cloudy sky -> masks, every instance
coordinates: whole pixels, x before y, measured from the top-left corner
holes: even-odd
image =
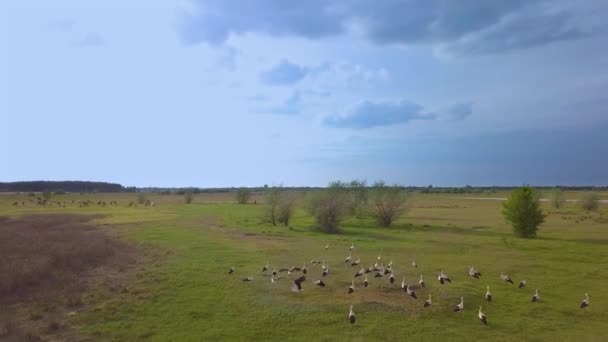
[[[139,186],[245,186],[265,184],[322,185],[333,179],[380,179],[406,185],[608,184],[608,2],[601,0],[570,1],[562,0],[419,0],[283,1],[279,0],[131,1],[54,1],[4,0],[0,4],[0,181],[34,180],[104,180]]]

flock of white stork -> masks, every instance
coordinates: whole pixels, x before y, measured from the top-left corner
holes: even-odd
[[[361,265],[361,261],[358,256],[356,260],[352,260],[352,253],[355,247],[352,243],[349,249],[349,253],[344,262],[353,266],[360,266],[360,269],[355,273],[347,291],[349,295],[355,292],[355,279],[364,276],[363,286],[368,287],[369,283],[368,274],[373,273],[373,278],[380,278],[388,275],[389,281],[392,285],[395,281],[392,261],[385,267],[381,261],[381,255],[378,256],[376,262],[372,266],[365,268]],[[306,279],[308,272],[305,262],[303,267],[293,267],[273,269],[270,274],[270,279],[273,284],[280,278],[279,273],[286,272],[290,278],[294,272],[301,272],[301,275],[293,280],[292,291],[297,292],[302,291],[302,284]],[[320,279],[314,281],[314,284],[319,287],[325,287],[326,283],[322,280],[329,275],[329,268],[325,261],[312,260],[310,264],[320,264],[322,272]],[[404,277],[401,283],[401,289],[410,297],[417,299],[415,288],[407,284]],[[453,282],[442,270],[438,274],[437,279],[441,285]],[[481,274],[472,264],[469,268],[468,275],[480,280]],[[478,313],[478,317],[482,324],[488,325],[488,320],[486,315],[482,311],[482,306],[479,306]],[[460,302],[454,306],[453,312],[460,312],[464,310],[464,298],[460,296]],[[356,315],[351,304],[348,316],[348,321],[353,325],[356,321]],[[580,303],[580,308],[583,309],[590,305],[588,292]],[[503,281],[511,284],[515,284],[511,277],[505,273],[501,273],[500,277]],[[537,302],[542,301],[537,288],[531,298],[531,302]],[[492,294],[488,284],[486,288],[485,300],[492,303]],[[429,308],[432,304],[432,297],[430,293],[423,304],[423,308]],[[268,261],[262,268],[262,274],[267,275],[270,270]],[[419,288],[426,288],[426,285],[421,274],[418,282]],[[521,280],[517,288],[523,288],[527,286],[527,280]],[[246,282],[254,281],[254,275],[251,275],[241,279]],[[410,264],[414,268],[419,267],[414,259]],[[227,273],[232,274],[236,271],[232,265]],[[329,250],[329,244],[326,244],[325,250]]]

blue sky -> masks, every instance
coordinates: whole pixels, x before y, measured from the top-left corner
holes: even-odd
[[[5,1],[0,2],[0,180],[103,180],[138,186],[251,186],[264,184],[323,185],[332,179],[379,179],[406,185],[428,185],[608,184],[608,21],[608,3],[602,0],[570,1],[563,0],[493,1],[478,0],[288,1],[270,0],[142,1]]]

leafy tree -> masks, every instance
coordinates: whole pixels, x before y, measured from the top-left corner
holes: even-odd
[[[555,188],[552,193],[551,202],[552,206],[557,209],[562,208],[565,202],[563,198],[561,189],[557,188]]]
[[[380,181],[375,183],[372,188],[370,196],[369,211],[371,216],[383,227],[388,227],[398,218],[405,213],[406,209],[405,204],[407,200],[406,195],[400,187],[396,186],[387,186],[385,183]]]
[[[538,194],[532,187],[525,186],[520,188],[513,190],[508,199],[503,204],[503,208],[502,212],[507,222],[513,226],[515,235],[527,238],[535,237],[539,226],[545,221],[545,215],[542,211]]]
[[[585,193],[581,199],[581,206],[584,210],[589,211],[594,211],[598,209],[599,207],[599,197],[597,194],[593,193]]]
[[[288,226],[291,218],[292,218],[295,207],[295,198],[290,193],[286,192],[281,192],[280,199],[278,207],[277,216],[277,221],[285,225],[283,226]]]
[[[242,187],[237,190],[236,195],[237,203],[242,204],[247,204],[249,201],[252,195],[251,191],[249,189]]]
[[[330,183],[326,189],[314,192],[311,195],[308,202],[308,210],[314,217],[320,229],[327,233],[337,233],[339,230],[339,225],[344,217],[349,213],[349,193],[345,184],[339,181],[335,181]]]

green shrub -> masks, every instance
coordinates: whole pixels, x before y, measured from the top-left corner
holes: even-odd
[[[335,233],[339,232],[339,225],[344,217],[348,214],[350,208],[349,197],[349,192],[344,183],[337,181],[329,184],[326,189],[311,193],[308,202],[308,211],[314,216],[320,230],[327,233]]]
[[[236,197],[237,203],[242,204],[246,204],[248,203],[250,199],[252,194],[250,190],[246,188],[239,188],[236,193]]]
[[[584,210],[589,211],[594,211],[598,209],[599,207],[599,197],[597,194],[593,193],[585,193],[581,199],[581,206]]]
[[[541,208],[538,193],[530,187],[525,186],[520,188],[513,190],[508,199],[503,204],[503,208],[502,212],[507,222],[513,226],[515,235],[528,238],[535,237],[539,226],[545,221],[545,216]]]
[[[378,182],[373,185],[371,192],[371,199],[369,205],[369,214],[375,219],[377,223],[383,227],[388,227],[397,219],[404,214],[406,209],[405,204],[407,199],[406,195],[400,187],[396,186],[388,186],[383,182]]]

